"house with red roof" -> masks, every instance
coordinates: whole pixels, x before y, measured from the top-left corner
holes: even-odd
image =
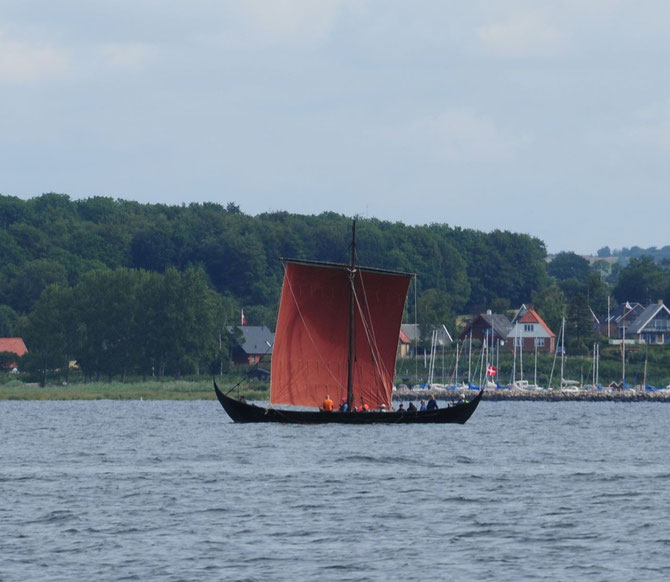
[[[528,351],[534,351],[550,353],[555,350],[555,346],[556,336],[532,306],[522,305],[512,321],[512,326],[507,336],[509,341],[509,345]]]
[[[18,360],[2,366],[10,370],[16,368],[19,358],[24,355],[28,351],[22,339],[23,338],[0,338],[0,353],[5,352],[16,354]]]
[[[399,335],[398,357],[403,358],[409,357],[411,349],[412,340],[406,332],[401,329]]]

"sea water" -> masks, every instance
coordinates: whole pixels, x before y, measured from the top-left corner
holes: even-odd
[[[670,578],[670,532],[668,438],[669,404],[483,402],[466,425],[311,426],[232,424],[217,402],[96,402],[0,402],[0,580],[459,580],[666,580]]]

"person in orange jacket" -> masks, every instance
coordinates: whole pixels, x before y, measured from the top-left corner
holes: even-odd
[[[334,408],[334,403],[328,394],[326,397],[324,401],[322,406],[322,410],[326,412],[332,412]]]

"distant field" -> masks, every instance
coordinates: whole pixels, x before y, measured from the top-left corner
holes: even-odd
[[[214,400],[215,396],[211,380],[198,382],[180,381],[170,381],[160,382],[154,381],[134,383],[108,382],[95,382],[83,384],[57,385],[44,387],[34,384],[27,384],[17,381],[11,381],[0,385],[0,400],[97,400],[101,399],[134,400]],[[267,399],[267,392],[253,389],[248,386],[239,386],[239,393],[249,399],[263,400]],[[233,385],[217,380],[221,389],[225,391],[231,389]],[[232,393],[237,396],[238,388]]]

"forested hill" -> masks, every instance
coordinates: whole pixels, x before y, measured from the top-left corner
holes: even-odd
[[[277,212],[251,217],[240,212],[238,206],[209,203],[180,206],[146,204],[100,197],[72,201],[67,195],[50,193],[28,200],[0,195],[0,301],[19,314],[28,314],[47,285],[75,286],[86,273],[94,270],[127,268],[162,273],[171,266],[182,272],[191,267],[202,270],[210,287],[229,299],[234,308],[243,307],[250,323],[273,326],[282,277],[281,257],[347,262],[352,219],[335,213],[308,216]],[[424,316],[443,321],[451,320],[454,313],[477,311],[498,302],[512,307],[529,301],[532,292],[547,285],[544,242],[527,235],[496,231],[489,234],[437,224],[414,226],[362,218],[357,229],[358,253],[362,264],[417,273],[419,305],[423,304]]]
[[[621,261],[625,261],[631,258],[650,257],[658,262],[666,261],[670,261],[670,245],[666,245],[660,248],[654,247],[642,248],[638,246],[634,246],[630,248],[624,247],[620,249],[611,250],[608,246],[602,248],[597,251],[598,258],[608,258],[613,257]]]
[[[172,206],[131,202],[101,197],[75,201],[63,194],[47,194],[28,200],[0,195],[0,337],[23,336],[29,351],[21,361],[21,368],[41,374],[43,384],[50,369],[69,370],[67,363],[76,360],[85,376],[166,375],[225,369],[230,363],[230,350],[236,340],[227,333],[228,326],[238,323],[242,308],[249,324],[274,327],[283,272],[280,257],[347,263],[352,219],[335,213],[307,216],[278,212],[251,217],[240,212],[238,205],[209,203]],[[618,301],[670,301],[670,267],[647,257],[632,258],[625,266],[599,261],[592,263],[574,253],[561,253],[547,263],[544,242],[527,235],[500,231],[485,233],[436,223],[420,227],[362,218],[356,231],[360,264],[417,273],[418,282],[407,308],[406,321],[420,323],[424,332],[442,323],[455,332],[455,316],[491,309],[497,313],[531,302],[553,330],[559,329],[562,317],[566,317],[566,335],[573,353],[586,353],[594,335],[593,313],[604,318],[610,294]],[[0,367],[11,365],[16,356],[0,352]]]

